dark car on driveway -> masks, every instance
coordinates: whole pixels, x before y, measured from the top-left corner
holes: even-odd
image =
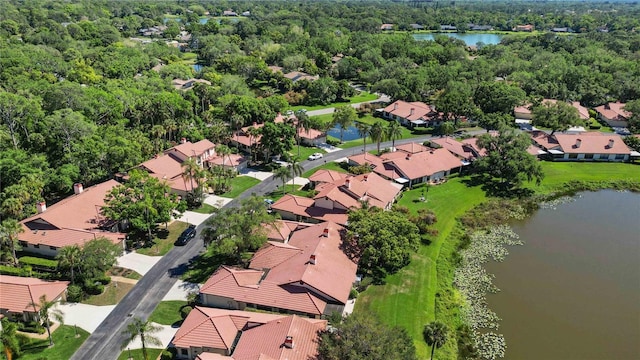
[[[195,225],[190,225],[188,228],[183,231],[174,244],[174,245],[179,246],[183,246],[187,244],[190,240],[196,236],[196,229]]]

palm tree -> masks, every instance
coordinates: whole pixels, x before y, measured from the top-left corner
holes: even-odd
[[[23,197],[14,195],[14,196],[6,198],[0,205],[0,212],[4,217],[11,218],[21,218],[21,214],[23,213],[24,208],[24,204],[27,200]]]
[[[186,180],[190,180],[192,194],[194,193],[195,189],[193,182],[196,177],[196,172],[199,167],[195,159],[190,157],[185,160],[181,165],[182,169],[183,169],[182,176],[185,183],[186,188]]]
[[[128,336],[122,344],[122,349],[126,348],[135,338],[139,336],[142,346],[143,360],[149,360],[146,345],[161,346],[162,344],[160,339],[152,335],[162,329],[158,326],[153,324],[148,320],[144,321],[136,316],[127,326],[127,329],[122,333]]]
[[[395,140],[401,137],[402,135],[402,126],[398,121],[394,120],[392,120],[389,125],[385,128],[386,132],[386,135],[385,133],[387,139],[392,141],[392,151],[395,151]]]
[[[370,135],[371,131],[371,125],[361,122],[356,122],[356,127],[360,136],[363,138],[364,152],[366,152],[366,138]]]
[[[1,322],[0,343],[2,344],[7,360],[12,360],[14,355],[18,356],[20,352],[20,344],[16,336],[17,326],[15,323],[11,322],[5,318],[1,318]]]
[[[381,143],[385,136],[385,128],[381,120],[378,120],[371,126],[369,131],[372,141],[375,141],[377,144],[377,151],[379,155],[380,153],[380,143]]]
[[[16,265],[18,264],[18,259],[16,253],[16,249],[18,242],[18,234],[25,232],[22,226],[16,219],[5,219],[0,225],[0,240],[8,245],[11,253],[13,264]]]
[[[67,246],[61,248],[56,257],[59,261],[58,266],[62,268],[66,268],[70,269],[71,277],[71,283],[74,284],[75,282],[75,269],[80,266],[82,252],[80,247],[76,244]]]
[[[295,177],[297,176],[301,176],[304,171],[304,170],[300,163],[300,159],[297,157],[293,157],[295,158],[292,158],[288,167],[290,171],[293,183],[292,183],[295,189]]]
[[[285,185],[286,181],[290,178],[291,174],[291,173],[288,167],[281,166],[274,171],[274,177],[282,180],[283,185],[282,190],[283,188],[283,196],[285,193]]]
[[[224,168],[225,164],[225,156],[229,158],[230,161],[230,158],[231,150],[228,146],[224,145],[218,145],[215,147],[215,151],[218,156],[222,157],[222,165]]]
[[[239,131],[242,127],[244,124],[245,119],[241,116],[235,114],[231,116],[230,121],[230,125],[236,137],[236,140]]]
[[[250,144],[249,148],[251,161],[254,161],[254,141],[258,141],[257,140],[261,133],[261,128],[255,127],[249,127],[247,131],[248,137],[249,135]]]
[[[301,141],[300,130],[305,130],[307,133],[310,128],[310,119],[306,111],[300,110],[296,110],[295,115],[297,120],[296,123],[296,135],[298,150],[298,158],[300,155],[300,143]]]
[[[163,149],[160,147],[161,139],[166,133],[166,128],[162,125],[154,125],[151,129],[151,131],[152,135],[156,138],[154,151],[155,150],[157,152]]]
[[[448,329],[446,325],[439,321],[435,321],[428,324],[424,326],[423,335],[424,339],[427,344],[432,347],[431,355],[431,359],[433,359],[433,355],[436,348],[440,348],[446,343],[448,334]]]
[[[333,115],[333,124],[340,126],[340,142],[343,143],[343,136],[344,130],[348,129],[354,121],[356,117],[356,113],[354,108],[348,105],[340,106],[335,108]]]
[[[54,345],[51,334],[50,327],[51,319],[55,320],[62,324],[64,319],[63,316],[63,312],[55,307],[58,302],[56,301],[49,301],[46,299],[46,295],[42,295],[39,299],[38,303],[31,302],[27,306],[32,306],[37,314],[40,320],[45,326],[47,330],[49,341],[49,347]]]

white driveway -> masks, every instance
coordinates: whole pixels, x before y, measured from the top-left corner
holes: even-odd
[[[208,204],[217,208],[220,208],[228,203],[234,199],[209,194],[205,196],[204,203]]]
[[[204,214],[191,211],[185,211],[179,219],[176,220],[184,222],[197,226],[206,221],[210,214]]]
[[[306,178],[299,177],[295,177],[294,179],[288,181],[286,184],[294,184],[301,187],[309,183],[310,181]]]
[[[65,325],[75,325],[91,333],[95,331],[99,325],[109,314],[115,307],[117,305],[97,306],[77,303],[58,304],[58,308],[63,312],[64,322]]]
[[[148,256],[139,254],[134,252],[130,252],[116,259],[118,266],[125,268],[131,269],[137,272],[142,275],[144,275],[162,258],[159,256]]]
[[[263,181],[273,175],[273,173],[269,172],[262,171],[258,171],[250,168],[247,168],[242,170],[240,176],[249,176],[259,180]]]
[[[198,292],[200,288],[199,284],[197,284],[181,281],[183,280],[177,280],[176,282],[168,292],[162,300],[163,301],[177,300],[186,301],[189,293],[194,291]]]

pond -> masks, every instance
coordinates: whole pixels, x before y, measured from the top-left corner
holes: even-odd
[[[488,45],[494,45],[499,43],[504,36],[505,35],[490,33],[474,33],[417,33],[412,35],[415,40],[434,40],[436,35],[442,35],[447,36],[458,39],[463,40],[467,46],[476,46],[479,42]]]
[[[485,268],[496,276],[494,283],[501,291],[487,297],[489,307],[502,318],[498,332],[504,334],[507,346],[505,359],[640,359],[640,194],[607,190],[583,193],[572,202],[562,203],[551,209],[541,209],[528,219],[512,225],[514,230],[524,242],[524,246],[511,247],[505,261],[501,263],[489,262]]]
[[[344,141],[348,141],[358,139],[362,138],[361,137],[356,127],[352,126],[348,127],[350,128],[344,130],[343,135],[343,139]],[[339,125],[335,125],[335,126],[327,131],[327,134],[337,139],[340,139],[340,129]]]
[[[200,64],[195,64],[191,65],[191,66],[195,72],[200,72],[204,66]]]

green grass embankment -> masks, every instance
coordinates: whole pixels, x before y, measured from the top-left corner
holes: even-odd
[[[430,208],[436,213],[438,221],[435,226],[439,233],[429,246],[422,245],[410,264],[396,274],[389,276],[385,285],[371,287],[361,295],[356,303],[356,312],[375,312],[381,320],[390,325],[397,325],[407,329],[414,340],[419,358],[429,358],[430,350],[422,339],[422,330],[425,324],[435,319],[445,322],[452,331],[451,337],[444,347],[435,352],[435,359],[455,359],[457,354],[457,347],[453,333],[461,321],[459,314],[461,299],[457,291],[452,284],[455,261],[454,257],[461,235],[465,232],[456,218],[488,199],[480,186],[468,186],[465,182],[466,178],[455,177],[441,185],[431,186],[425,194],[426,202],[416,201],[424,194],[421,188],[405,192],[397,204],[408,207],[413,213],[422,207]],[[640,165],[617,163],[578,163],[542,162],[546,177],[539,186],[529,183],[524,185],[539,195],[547,195],[569,191],[593,190],[609,188],[631,189],[640,191]]]

